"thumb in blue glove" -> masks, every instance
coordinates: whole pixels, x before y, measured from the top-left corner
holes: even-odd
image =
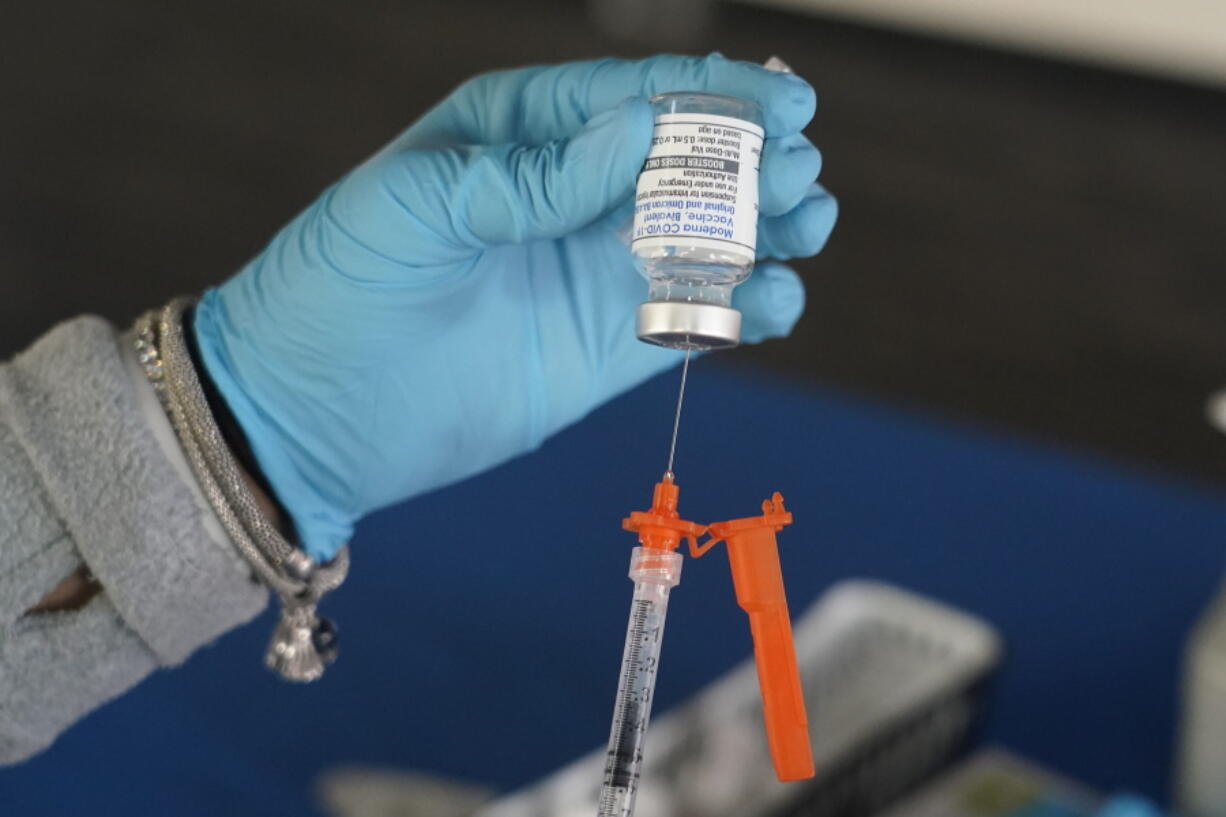
[[[360,244],[377,255],[343,260],[363,264],[363,280],[401,282],[406,268],[434,267],[440,272],[450,272],[452,264],[472,260],[487,247],[562,237],[586,226],[631,195],[652,131],[652,112],[644,98],[627,98],[614,107],[590,118],[574,135],[537,146],[512,143],[493,145],[461,145],[445,150],[404,150],[396,142],[362,166],[327,196],[336,225],[354,229],[365,238]],[[379,255],[387,262],[369,266]],[[409,214],[417,224],[404,223]]]

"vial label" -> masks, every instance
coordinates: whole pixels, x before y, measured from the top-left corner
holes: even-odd
[[[722,251],[754,259],[758,210],[758,174],[764,135],[763,128],[742,119],[708,114],[674,113],[656,116],[651,149],[637,182],[632,248],[636,254],[651,257],[680,244]]]

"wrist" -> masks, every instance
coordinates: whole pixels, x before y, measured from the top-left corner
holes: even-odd
[[[265,491],[262,502],[251,489],[256,477],[242,469],[217,425],[204,394],[199,371],[188,353],[182,314],[189,303],[186,299],[176,299],[164,308],[139,319],[133,329],[134,344],[146,373],[181,445],[197,481],[235,549],[248,562],[256,579],[275,592],[281,603],[281,615],[265,658],[266,664],[290,680],[314,680],[335,656],[335,636],[332,626],[315,612],[319,599],[342,582],[348,568],[347,549],[341,549],[331,561],[322,564],[288,542],[269,518],[273,499]]]
[[[311,461],[311,453],[304,445],[311,437],[305,433],[283,434],[268,407],[258,403],[243,382],[274,382],[277,376],[257,350],[241,348],[244,341],[227,311],[227,300],[221,290],[209,290],[192,311],[191,324],[184,327],[200,378],[213,392],[209,410],[228,419],[231,449],[246,453],[239,463],[276,509],[283,528],[294,531],[298,544],[313,558],[322,562],[331,560],[352,535],[352,520],[337,509],[297,467],[297,461]]]
[[[276,500],[263,489],[259,480],[255,479],[246,469],[240,466],[240,474],[248,489],[252,494],[260,510],[265,516],[283,536],[290,537],[292,533],[292,527],[289,523],[285,513]]]
[[[185,309],[183,316],[184,337],[188,354],[198,374],[200,386],[214,420],[225,442],[238,463],[242,477],[266,516],[285,534],[287,516],[256,459],[247,436],[214,382],[209,369],[203,362],[194,327],[195,307]]]

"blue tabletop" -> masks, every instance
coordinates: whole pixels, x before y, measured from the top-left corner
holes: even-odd
[[[312,815],[311,781],[320,769],[343,763],[419,768],[512,789],[601,744],[606,737],[628,606],[627,557],[634,538],[619,529],[626,511],[645,508],[664,464],[677,376],[672,372],[623,397],[529,455],[479,477],[378,514],[360,527],[349,582],[326,606],[341,627],[342,657],[320,684],[299,687],[275,681],[259,660],[272,624],[268,614],[90,716],[42,756],[0,774],[0,813],[24,815]],[[1176,712],[1176,685],[1183,639],[1219,581],[1226,528],[1226,497],[1201,486],[911,414],[819,389],[702,362],[693,371],[676,464],[684,516],[703,521],[751,515],[773,490],[782,490],[797,521],[780,539],[792,609],[802,609],[833,583],[848,577],[876,577],[936,597],[986,618],[1002,631],[1008,648],[983,735],[1102,789],[1127,788],[1162,799],[1166,795]],[[691,561],[673,598],[656,699],[663,709],[750,654],[748,634],[723,560]]]

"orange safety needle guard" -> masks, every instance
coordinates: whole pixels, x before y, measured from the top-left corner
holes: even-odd
[[[671,473],[666,473],[661,481],[654,486],[652,507],[647,511],[634,511],[623,522],[623,528],[628,531],[638,533],[640,544],[644,547],[674,551],[684,540],[688,540],[691,553],[696,546],[697,538],[707,531],[706,526],[681,519],[677,510],[679,490]]]
[[[778,780],[790,781],[812,778],[815,772],[804,701],[782,576],[776,534],[793,521],[792,514],[785,509],[782,495],[777,492],[762,504],[763,515],[715,523],[707,527],[712,538],[699,545],[690,537],[690,554],[697,559],[722,540],[726,543],[738,604],[749,616],[763,705],[767,738]]]

